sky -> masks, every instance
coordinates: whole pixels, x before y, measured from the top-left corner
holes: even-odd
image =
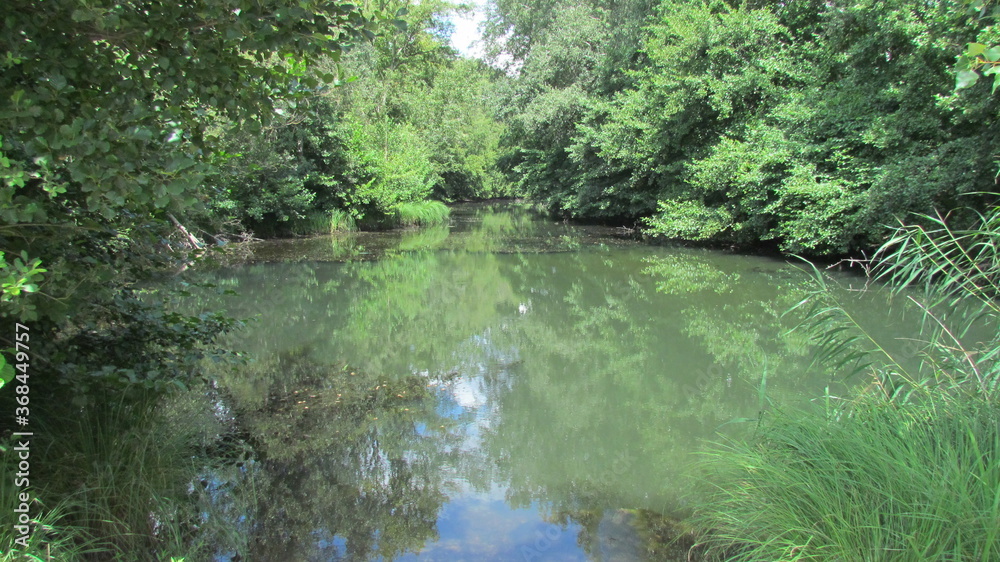
[[[465,16],[453,16],[452,20],[455,25],[455,30],[451,38],[452,46],[456,48],[461,54],[471,57],[481,57],[483,53],[482,45],[473,46],[471,45],[481,37],[477,27],[483,22],[485,16],[484,0],[478,0],[474,2],[476,6],[475,11]]]

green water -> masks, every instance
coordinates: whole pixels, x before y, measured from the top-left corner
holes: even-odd
[[[682,560],[694,454],[709,440],[750,430],[753,423],[732,421],[757,417],[765,400],[807,407],[815,397],[843,392],[844,385],[834,374],[812,367],[808,341],[783,314],[809,290],[808,275],[787,261],[639,243],[617,229],[565,225],[532,218],[525,210],[509,206],[468,205],[455,208],[451,226],[436,229],[266,243],[255,249],[257,263],[216,271],[203,278],[240,295],[207,299],[205,307],[252,319],[234,341],[258,359],[217,381],[221,404],[248,450],[238,476],[211,476],[217,507],[244,536],[253,560]],[[839,294],[868,328],[890,339],[907,331],[903,321],[890,321],[884,298],[851,292],[864,281],[843,274]]]

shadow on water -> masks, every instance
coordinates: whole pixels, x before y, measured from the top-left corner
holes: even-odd
[[[233,316],[255,318],[233,341],[258,359],[237,372],[221,374],[215,384],[235,420],[248,460],[236,474],[206,476],[207,499],[220,518],[245,528],[243,550],[251,560],[684,560],[692,537],[685,525],[692,455],[720,434],[740,435],[761,412],[761,376],[767,372],[767,394],[780,403],[807,405],[808,398],[841,392],[847,384],[813,365],[807,339],[784,314],[808,291],[808,275],[786,262],[699,250],[645,246],[604,227],[577,227],[540,220],[515,207],[470,206],[456,209],[450,227],[394,233],[357,234],[264,244],[257,249],[258,263],[203,274],[205,280],[238,291],[239,297],[202,297],[205,308],[226,307]],[[906,332],[905,322],[886,323],[887,305],[881,297],[851,293],[852,278],[844,277],[843,299],[855,303],[859,318],[891,339]],[[221,507],[238,496],[241,507]]]

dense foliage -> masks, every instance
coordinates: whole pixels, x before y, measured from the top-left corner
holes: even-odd
[[[4,57],[0,63],[0,235],[3,317],[32,322],[32,331],[47,345],[34,351],[79,393],[101,379],[121,383],[149,382],[159,388],[207,352],[214,335],[233,326],[219,318],[165,317],[133,287],[159,271],[179,268],[209,243],[222,245],[246,228],[262,235],[330,230],[333,215],[363,226],[441,221],[447,212],[422,202],[430,197],[449,199],[501,193],[502,187],[491,166],[501,130],[482,100],[496,73],[477,61],[459,59],[448,45],[447,15],[458,8],[448,3],[388,4],[377,10],[323,2],[189,2],[152,9],[142,3],[60,1],[43,3],[15,2],[3,14]],[[176,367],[156,360],[163,353],[178,360]]]
[[[77,558],[49,552],[67,545],[86,553],[90,532],[109,540],[148,534],[150,495],[159,493],[140,484],[156,477],[143,469],[143,453],[169,456],[175,464],[188,457],[188,450],[151,450],[166,441],[149,439],[133,452],[129,432],[106,433],[98,431],[115,411],[131,410],[131,401],[144,407],[166,390],[188,384],[202,375],[202,358],[228,356],[213,341],[236,323],[215,314],[193,316],[173,312],[139,288],[157,272],[178,266],[176,248],[198,246],[200,242],[182,223],[207,212],[213,193],[205,188],[220,159],[218,136],[228,131],[256,131],[270,124],[276,112],[336,77],[330,73],[305,75],[300,68],[340,59],[352,45],[381,33],[395,14],[320,0],[188,1],[168,3],[57,0],[42,2],[16,0],[5,3],[0,19],[0,267],[3,360],[0,371],[5,383],[17,374],[17,384],[3,387],[3,410],[25,417],[16,430],[44,433],[86,448],[90,434],[100,439],[92,456],[57,452],[50,441],[32,451],[32,477],[46,463],[53,485],[59,472],[70,475],[61,495],[38,496],[41,486],[27,491],[6,483],[1,500],[10,514],[26,492],[31,496],[31,545],[14,548],[12,520],[8,519],[3,558]],[[7,448],[13,416],[4,416],[2,472],[10,477],[17,461]],[[104,506],[132,504],[140,516],[126,521]],[[85,437],[64,434],[56,420],[79,420]],[[125,552],[121,559],[160,558],[150,551]],[[19,323],[18,352],[14,353],[15,323]],[[56,539],[44,536],[58,522]]]
[[[82,401],[86,390],[104,380],[112,385],[164,387],[195,375],[194,363],[210,351],[213,336],[232,327],[232,322],[218,317],[170,315],[137,292],[135,284],[171,264],[180,233],[189,234],[178,221],[204,209],[211,194],[203,187],[217,160],[217,133],[224,129],[259,130],[282,104],[292,103],[333,75],[303,76],[297,67],[314,61],[339,59],[352,43],[371,34],[388,15],[377,11],[365,15],[352,5],[321,2],[189,2],[149,5],[142,2],[86,2],[59,0],[45,3],[15,1],[5,6],[0,37],[4,52],[0,77],[0,248],[4,255],[2,317],[29,324],[35,388],[57,394],[63,383]],[[0,336],[13,348],[13,331]],[[187,235],[185,245],[197,240]]]
[[[742,246],[771,245],[787,253],[836,254],[879,246],[899,217],[926,213],[892,239],[897,250],[884,262],[894,283],[956,281],[924,305],[928,326],[950,326],[930,309],[981,300],[980,316],[994,314],[997,216],[978,213],[996,202],[997,86],[1000,82],[1000,15],[990,2],[887,0],[775,2],[707,0],[493,1],[485,31],[490,64],[461,57],[448,46],[451,16],[468,8],[445,1],[385,0],[378,8],[313,0],[184,0],[174,3],[98,0],[9,0],[0,21],[0,318],[31,327],[32,409],[44,394],[60,419],[100,420],[124,411],[142,418],[166,389],[181,387],[205,373],[202,359],[232,357],[214,341],[239,323],[216,314],[185,316],[141,288],[161,272],[183,269],[211,243],[222,246],[244,229],[263,236],[440,223],[449,215],[441,202],[512,194],[529,196],[560,216],[642,224],[649,234]],[[981,445],[996,448],[995,414],[977,409],[996,397],[996,337],[985,347],[964,347],[957,328],[930,335],[931,378],[917,380],[888,366],[878,372],[877,387],[888,392],[839,415],[886,424],[892,434],[961,433],[955,449],[908,450],[915,464],[932,464],[927,455],[950,454],[957,475],[970,472],[996,490],[996,470],[964,462]],[[82,485],[108,505],[96,525],[115,521],[117,537],[145,537],[147,489],[136,502],[115,496],[134,456],[115,447],[108,429],[90,452],[66,451],[61,459],[118,459],[101,484],[66,482],[63,491]],[[986,557],[1000,545],[993,531],[972,531],[984,544],[959,535],[956,556]],[[0,379],[14,376],[13,330],[0,334]],[[936,516],[996,522],[996,502]],[[145,426],[133,438],[137,458],[155,449],[155,428]],[[926,407],[947,414],[928,431]],[[828,433],[845,435],[860,427],[832,423]],[[778,556],[799,556],[802,545],[789,543]],[[177,441],[174,459],[190,454],[189,443]],[[774,440],[805,433],[793,426]],[[8,485],[0,500],[16,498]]]
[[[217,216],[235,219],[263,236],[326,230],[330,211],[348,213],[361,227],[393,226],[399,205],[429,199],[449,200],[500,195],[506,192],[493,167],[502,126],[493,118],[485,100],[497,73],[478,60],[460,58],[448,44],[450,28],[446,17],[460,8],[446,2],[426,2],[415,5],[397,3],[393,6],[407,25],[358,47],[343,59],[343,69],[352,79],[339,87],[314,90],[308,97],[281,108],[282,118],[260,133],[228,135],[225,140],[230,158],[211,183],[217,191],[212,203]],[[326,72],[321,65],[304,73]]]
[[[536,2],[531,7],[497,2],[491,33],[496,49],[506,49],[518,70],[505,97],[510,151],[502,164],[527,193],[544,201],[552,212],[575,217],[626,220],[644,218],[648,231],[674,238],[717,241],[747,246],[769,241],[784,251],[816,254],[845,252],[878,245],[897,216],[956,207],[959,194],[988,190],[994,184],[997,104],[983,85],[953,93],[955,58],[971,40],[982,44],[963,72],[995,73],[988,44],[996,42],[997,30],[961,4],[910,1],[780,4],[687,0],[665,0],[649,15],[640,6]]]

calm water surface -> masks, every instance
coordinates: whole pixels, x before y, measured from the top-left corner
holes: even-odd
[[[729,422],[759,415],[765,372],[767,398],[782,404],[808,405],[811,399],[844,388],[836,376],[813,367],[807,340],[782,314],[805,296],[808,276],[786,261],[640,243],[611,228],[571,226],[532,218],[525,210],[511,206],[468,205],[455,208],[451,226],[417,231],[350,235],[261,244],[254,264],[212,272],[206,280],[239,293],[205,304],[251,320],[235,341],[258,359],[216,384],[252,455],[238,475],[209,477],[224,519],[246,536],[254,560],[683,560],[683,520],[695,470],[689,464],[707,440],[748,430],[753,424]],[[906,324],[889,321],[884,301],[849,291],[864,281],[844,276],[841,296],[872,329],[891,337]],[[250,505],[233,498],[251,496]]]

